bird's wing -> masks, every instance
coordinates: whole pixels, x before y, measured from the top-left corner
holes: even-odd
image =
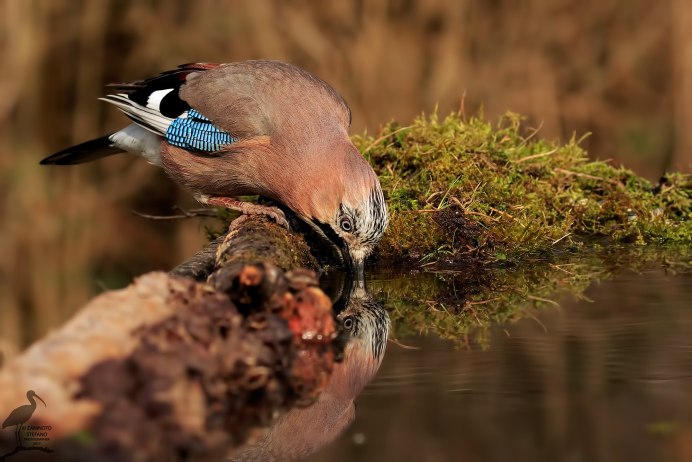
[[[215,152],[239,140],[287,135],[293,143],[311,143],[331,136],[335,133],[345,133],[350,123],[350,112],[345,102],[328,84],[297,67],[276,61],[247,61],[227,64],[211,64],[207,63],[187,64],[149,79],[126,84],[110,85],[123,92],[107,96],[104,100],[117,106],[136,123],[158,135],[163,136],[169,143],[190,151]]]
[[[296,140],[298,135],[308,133],[318,136],[324,126],[336,127],[347,130],[350,123],[350,111],[342,97],[325,82],[298,67],[278,61],[245,61],[236,63],[223,64],[213,69],[190,76],[180,90],[180,97],[193,107],[213,121],[217,126],[240,139],[252,137],[282,135],[290,133],[291,139]]]
[[[215,124],[180,97],[180,89],[190,77],[218,66],[218,64],[204,63],[184,64],[176,69],[145,80],[130,83],[112,84],[108,87],[122,92],[111,94],[101,99],[116,106],[137,124],[160,136],[173,145],[192,151],[213,153],[234,142],[235,138],[227,132],[218,128]]]

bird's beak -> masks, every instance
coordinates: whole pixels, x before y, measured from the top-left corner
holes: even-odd
[[[47,406],[45,402],[41,397],[36,394],[33,395],[40,400],[44,405],[46,408]]]
[[[356,280],[359,281],[364,281],[364,263],[365,263],[363,258],[357,259],[355,259],[355,258],[351,260],[351,267],[353,271],[356,276]]]
[[[365,259],[363,256],[355,255],[350,251],[348,247],[344,244],[342,248],[342,253],[344,261],[348,262],[350,270],[354,277],[355,281],[364,281],[364,269]]]

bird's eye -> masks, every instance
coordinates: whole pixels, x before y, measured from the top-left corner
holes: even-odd
[[[353,224],[349,216],[345,216],[341,218],[340,225],[341,229],[346,232],[351,232],[353,229]]]
[[[354,322],[352,317],[346,317],[343,321],[343,325],[345,329],[350,330],[354,327],[353,326]]]

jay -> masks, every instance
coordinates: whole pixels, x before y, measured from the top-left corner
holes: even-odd
[[[379,180],[373,170],[349,139],[350,111],[343,98],[327,83],[297,67],[277,61],[248,61],[228,64],[200,63],[187,64],[149,79],[110,86],[119,92],[100,99],[117,106],[133,123],[115,133],[65,149],[42,160],[41,164],[71,165],[122,152],[139,154],[150,163],[162,167],[172,179],[190,190],[200,203],[226,207],[248,214],[265,214],[287,227],[282,209],[237,200],[241,196],[257,195],[275,201],[291,210],[324,238],[336,246],[354,271],[362,275],[365,259],[383,234],[388,224],[387,210]]]

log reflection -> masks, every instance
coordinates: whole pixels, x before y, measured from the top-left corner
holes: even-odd
[[[375,376],[384,356],[390,325],[388,313],[381,304],[374,300],[362,282],[347,281],[336,290],[341,293],[334,305],[341,334],[348,338],[342,362],[335,364],[329,383],[316,402],[304,408],[295,408],[280,416],[258,440],[241,448],[231,456],[232,461],[276,460],[294,460],[311,454],[333,441],[352,423],[355,417],[354,399]]]

